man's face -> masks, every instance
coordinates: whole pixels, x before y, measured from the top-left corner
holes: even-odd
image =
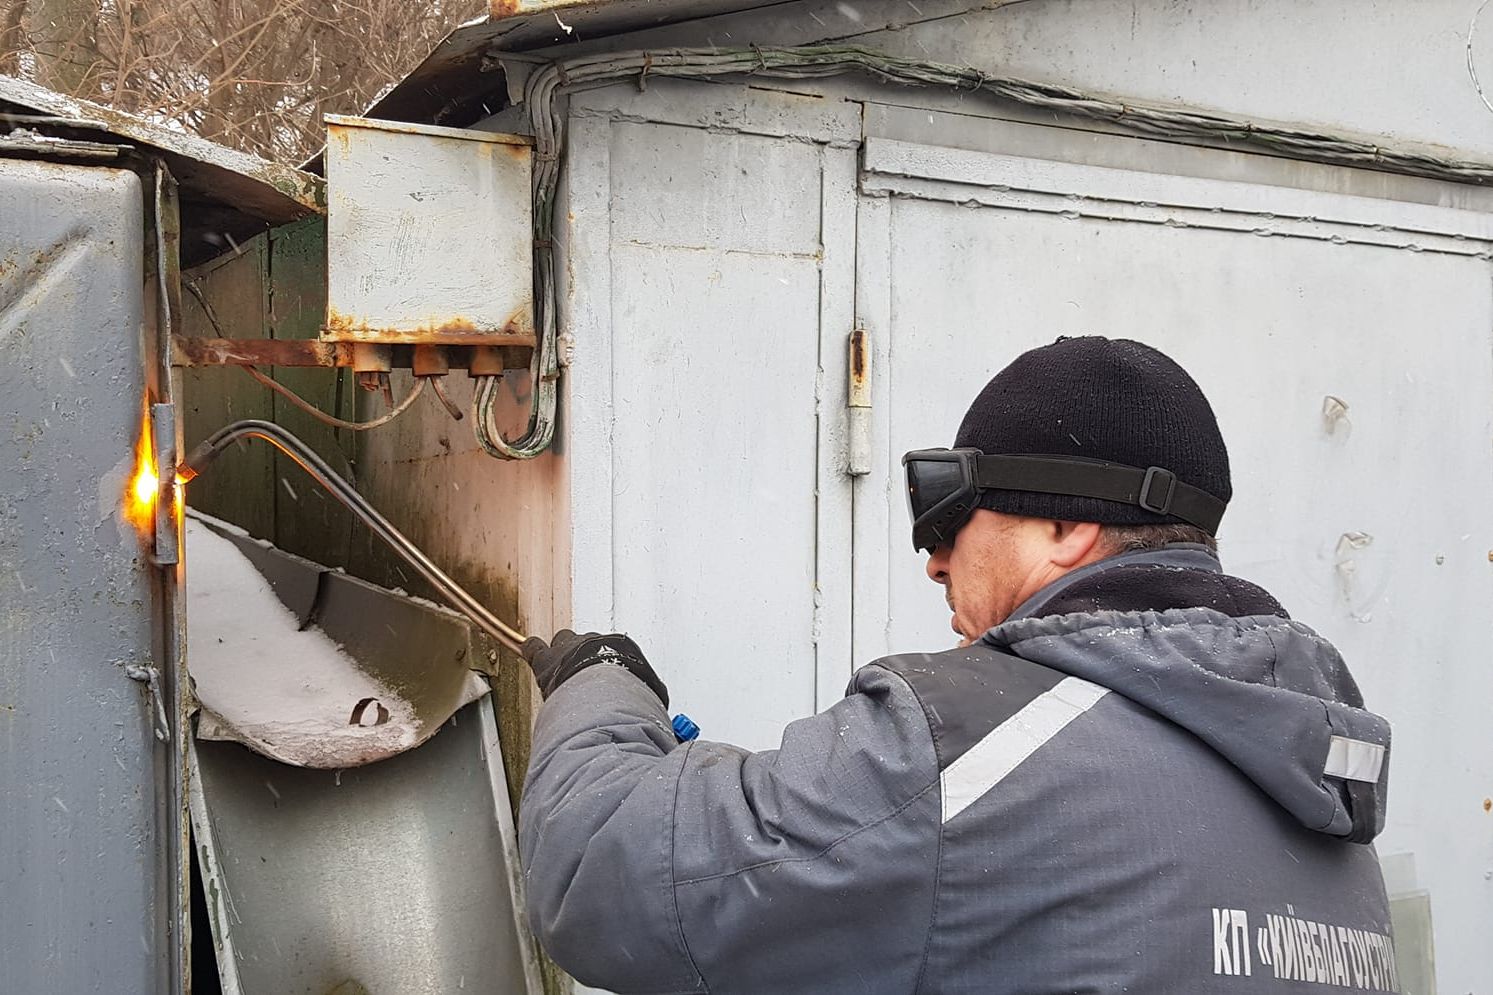
[[[937,546],[926,566],[928,577],[945,587],[945,595],[952,611],[951,627],[961,635],[961,647],[979,639],[987,630],[1005,620],[1027,598],[1070,569],[1100,554],[1095,547],[1099,526],[1057,522],[977,509],[956,535],[954,544]]]

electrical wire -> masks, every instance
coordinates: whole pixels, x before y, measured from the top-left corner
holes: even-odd
[[[305,413],[332,427],[354,431],[364,431],[382,426],[392,421],[414,404],[425,388],[425,379],[419,379],[409,395],[384,415],[366,422],[356,422],[342,419],[324,411],[272,378],[248,364],[240,364],[243,369],[260,384],[280,394]],[[228,338],[211,303],[195,283],[184,279],[181,283],[199,303],[208,321],[220,338]],[[443,398],[443,402],[449,411],[453,410],[453,406]],[[461,419],[460,411],[453,411],[453,417],[457,420]]]
[[[1465,46],[1466,65],[1469,76],[1477,94],[1487,108],[1493,112],[1493,105],[1485,93],[1477,72],[1474,59],[1474,36],[1478,21],[1484,10],[1488,6],[1489,0],[1482,0],[1471,17],[1467,31]]]
[[[496,405],[503,377],[495,375],[483,375],[475,378],[472,406],[476,439],[485,452],[494,457],[505,459],[522,459],[537,455],[548,443],[550,433],[545,429],[536,428],[531,425],[531,431],[519,443],[511,445],[504,440],[496,421]],[[533,403],[536,410],[544,403],[544,397],[536,397]],[[541,438],[545,445],[531,452]],[[552,403],[549,409],[551,419],[554,411]]]
[[[437,398],[454,421],[461,421],[464,415],[460,407],[453,402],[445,390],[445,379],[444,374],[426,377],[421,377],[422,380],[429,380]]]
[[[176,470],[181,480],[189,481],[200,473],[233,442],[246,438],[259,438],[275,446],[359,518],[377,535],[439,591],[449,604],[499,643],[519,653],[527,637],[496,617],[479,601],[439,568],[425,553],[399,531],[344,479],[337,474],[304,442],[278,425],[263,420],[244,420],[232,423],[217,431],[193,450]]]
[[[426,378],[417,378],[415,385],[402,401],[382,416],[366,422],[357,422],[341,419],[326,412],[307,401],[287,387],[250,365],[245,364],[240,367],[258,382],[285,397],[301,410],[330,426],[353,431],[366,431],[389,423],[409,409],[421,395],[426,385]]]

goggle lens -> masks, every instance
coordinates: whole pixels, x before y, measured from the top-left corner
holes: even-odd
[[[903,459],[907,482],[907,495],[915,548],[931,552],[939,545],[952,542],[954,536],[968,519],[976,498],[972,459],[979,454],[973,450],[920,450],[906,454]]]
[[[964,484],[964,476],[960,463],[950,461],[914,460],[906,463],[909,508],[913,522],[917,521],[943,501],[961,489]]]

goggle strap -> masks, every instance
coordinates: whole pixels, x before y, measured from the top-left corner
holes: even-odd
[[[976,457],[975,482],[979,489],[1013,490],[1100,499],[1139,507],[1157,514],[1172,516],[1215,535],[1227,503],[1208,493],[1181,481],[1169,470],[1157,467],[1141,468],[1074,457],[982,454]]]

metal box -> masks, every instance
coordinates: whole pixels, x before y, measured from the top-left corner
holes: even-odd
[[[18,992],[170,992],[176,914],[166,883],[174,869],[167,850],[173,832],[167,747],[156,742],[155,694],[129,676],[166,666],[161,647],[159,584],[145,560],[142,540],[124,507],[145,410],[141,329],[148,325],[141,276],[145,263],[141,203],[149,198],[136,174],[123,169],[0,158],[0,391],[6,399],[0,431],[0,704],[0,989]]]
[[[326,167],[328,210],[328,309],[324,340],[387,344],[506,345],[533,332],[531,150],[527,137],[345,117],[329,116]]]

